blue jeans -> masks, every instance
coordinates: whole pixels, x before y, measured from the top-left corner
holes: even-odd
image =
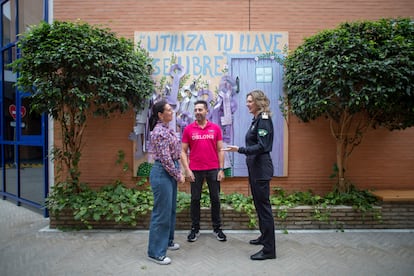
[[[174,240],[174,234],[176,218],[177,181],[167,173],[161,163],[156,160],[152,167],[149,178],[154,198],[154,204],[152,212],[149,233],[148,256],[153,257],[157,257],[166,256],[167,247],[172,244]],[[178,161],[174,164],[178,167]]]

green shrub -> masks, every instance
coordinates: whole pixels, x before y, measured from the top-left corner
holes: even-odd
[[[137,171],[137,176],[142,177],[149,177],[152,166],[152,164],[148,162],[144,162],[140,164]]]
[[[92,228],[90,221],[109,220],[130,225],[135,226],[139,217],[146,214],[152,210],[153,204],[153,197],[151,189],[149,185],[142,189],[146,184],[147,179],[143,178],[137,184],[137,188],[128,188],[118,180],[112,185],[106,186],[97,191],[93,191],[85,185],[82,186],[82,191],[76,195],[68,189],[62,188],[64,186],[58,184],[46,200],[46,206],[52,214],[58,216],[61,211],[65,209],[73,210],[74,218],[85,224],[88,228]],[[342,205],[352,206],[356,210],[363,212],[374,211],[373,207],[377,203],[377,199],[368,191],[360,191],[353,189],[347,193],[332,192],[323,197],[318,195],[314,195],[311,191],[305,192],[298,192],[288,193],[280,188],[274,188],[273,193],[270,198],[273,208],[277,209],[277,217],[287,219],[287,209],[301,205],[309,205],[314,207],[314,218],[320,220],[329,221],[329,206]],[[257,228],[257,221],[255,209],[252,197],[238,193],[226,194],[221,193],[221,204],[229,206],[235,210],[246,214],[249,218],[249,227],[253,228]],[[189,209],[191,201],[191,195],[187,193],[179,191],[177,194],[177,212]],[[201,207],[210,207],[210,201],[208,191],[205,184],[203,188],[201,199]],[[379,213],[376,218],[380,218]]]

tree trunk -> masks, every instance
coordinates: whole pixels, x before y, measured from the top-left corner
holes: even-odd
[[[337,177],[337,181],[335,189],[336,190],[340,192],[344,192],[347,190],[346,183],[344,175],[345,170],[344,166],[345,162],[344,157],[345,159],[346,154],[344,154],[345,147],[344,143],[346,142],[342,139],[337,139],[336,142],[336,154],[338,173]]]

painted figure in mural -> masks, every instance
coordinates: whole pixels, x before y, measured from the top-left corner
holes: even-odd
[[[259,227],[261,234],[257,239],[250,240],[250,244],[257,245],[263,245],[263,249],[249,257],[253,260],[276,259],[276,248],[274,220],[270,200],[270,181],[273,175],[273,163],[270,154],[272,148],[274,132],[269,105],[270,101],[262,90],[253,90],[247,94],[246,105],[250,113],[254,115],[251,125],[246,134],[245,143],[245,147],[231,146],[226,147],[223,151],[237,152],[246,155],[246,162],[248,170],[248,177],[254,203],[259,221]]]
[[[150,101],[148,99],[146,105],[145,103],[145,108],[141,110],[136,110],[136,122],[132,133],[130,133],[129,138],[131,140],[135,141],[136,147],[136,149],[134,157],[135,159],[139,159],[143,157],[146,149],[145,148],[145,144],[146,138],[145,136],[146,132],[147,120],[148,118]]]
[[[197,100],[194,105],[195,121],[187,126],[183,131],[182,140],[182,147],[181,158],[186,177],[190,178],[191,190],[191,213],[192,227],[187,239],[190,243],[196,241],[199,235],[200,225],[200,202],[202,191],[203,182],[206,181],[208,186],[211,204],[211,215],[214,233],[219,241],[226,241],[226,237],[221,228],[220,201],[220,181],[224,179],[224,153],[222,150],[223,141],[221,128],[217,125],[207,120],[208,108],[208,103],[203,100]]]
[[[194,104],[197,100],[198,92],[196,91],[196,87],[195,82],[190,85],[191,86],[186,86],[181,89],[181,102],[179,111],[179,115],[177,117],[177,124],[179,128],[181,134],[186,126],[194,121],[193,114],[192,115],[194,108]]]
[[[218,92],[213,110],[212,109],[210,120],[215,123],[221,126],[223,135],[223,143],[224,147],[232,141],[233,127],[233,114],[237,108],[237,104],[233,97],[236,92],[236,81],[230,76],[224,74],[220,81]],[[231,163],[230,156],[226,152],[225,156],[224,167],[226,169],[231,167]]]
[[[150,134],[150,147],[155,161],[152,167],[149,178],[154,198],[154,204],[152,212],[149,233],[148,256],[150,260],[160,264],[167,264],[171,263],[171,259],[165,255],[167,250],[176,250],[180,248],[179,244],[174,243],[174,236],[176,217],[177,183],[184,183],[185,179],[182,173],[179,161],[181,152],[181,148],[180,141],[173,130],[169,128],[169,124],[173,118],[173,109],[164,99],[155,103],[152,107],[152,112],[149,120]]]

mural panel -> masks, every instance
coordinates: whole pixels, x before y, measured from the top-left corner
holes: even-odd
[[[282,88],[283,68],[280,62],[288,48],[288,32],[236,32],[214,31],[180,32],[136,32],[135,34],[135,43],[146,49],[153,60],[153,76],[156,82],[156,90],[146,109],[138,111],[136,124],[130,138],[135,141],[135,170],[139,173],[138,167],[151,160],[150,149],[146,148],[148,133],[146,123],[151,104],[161,98],[166,98],[176,111],[176,118],[171,125],[180,136],[184,127],[193,121],[193,104],[198,99],[205,99],[210,105],[208,119],[222,127],[224,144],[244,145],[244,136],[252,118],[245,106],[246,94],[255,88],[262,89],[268,96],[271,101],[272,117],[276,129],[272,155],[275,167],[274,176],[286,176],[287,170],[287,135],[286,124],[279,107],[279,98],[283,92]],[[227,152],[225,165],[227,174],[234,176],[248,176],[244,156]]]

